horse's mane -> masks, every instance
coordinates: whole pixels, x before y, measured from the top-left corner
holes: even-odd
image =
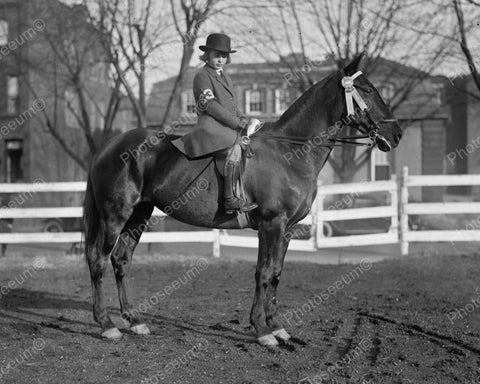
[[[277,124],[283,125],[299,114],[302,110],[308,106],[308,104],[313,102],[318,97],[312,97],[312,93],[314,95],[323,89],[324,85],[337,73],[335,72],[325,77],[313,85],[298,98],[278,119]]]

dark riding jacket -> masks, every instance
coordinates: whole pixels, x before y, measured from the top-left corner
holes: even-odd
[[[223,78],[217,74],[216,70],[206,64],[196,75],[193,82],[193,91],[196,103],[198,118],[198,122],[191,132],[179,139],[172,142],[190,157],[196,157],[201,156],[230,147],[234,144],[237,136],[237,129],[241,128],[242,121],[247,119],[238,109],[232,81],[228,75],[224,74]]]

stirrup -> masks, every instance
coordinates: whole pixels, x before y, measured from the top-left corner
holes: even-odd
[[[250,203],[245,201],[242,199],[235,197],[234,198],[225,200],[225,210],[227,214],[233,214],[236,212],[242,213],[250,211],[258,207],[258,204],[254,203]]]

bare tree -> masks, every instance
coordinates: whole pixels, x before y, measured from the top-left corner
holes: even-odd
[[[146,84],[148,61],[157,50],[169,42],[171,34],[169,30],[172,26],[164,7],[152,0],[129,1],[114,0],[110,1],[102,0],[84,0],[84,5],[89,11],[89,20],[96,30],[101,43],[108,56],[108,61],[113,68],[114,76],[114,82],[119,82],[125,90],[133,106],[139,126],[145,128],[147,124],[146,113]]]
[[[248,44],[255,54],[271,62],[273,57],[283,65],[274,67],[288,82],[302,92],[318,80],[321,65],[330,62],[338,69],[342,69],[352,58],[364,51],[367,58],[363,64],[363,72],[368,75],[375,74],[378,83],[395,82],[395,96],[387,102],[394,112],[403,105],[408,98],[442,61],[449,53],[452,47],[451,38],[447,31],[443,36],[437,32],[442,24],[442,17],[433,15],[425,15],[425,10],[416,2],[408,2],[396,0],[388,0],[381,2],[366,0],[349,0],[345,1],[325,0],[306,0],[302,3],[291,0],[276,0],[264,2],[249,2],[243,10],[255,24],[255,44]],[[335,150],[336,156],[329,157],[329,163],[342,181],[349,181],[361,167],[370,159],[371,147],[359,153],[358,148],[345,145]],[[253,22],[245,21],[241,35],[246,35]],[[412,65],[420,69],[413,71],[404,70]],[[379,65],[383,66],[382,74],[378,69]],[[442,11],[440,5],[435,11]],[[346,129],[346,134],[354,133]],[[384,60],[388,57],[394,61]],[[384,65],[390,63],[399,65]]]
[[[195,45],[201,28],[208,18],[219,12],[214,9],[219,0],[206,0],[202,1],[188,0],[181,0],[178,8],[174,0],[170,0],[171,12],[174,23],[175,29],[182,42],[182,55],[179,69],[167,105],[166,110],[161,123],[162,126],[169,123],[172,118],[173,112],[173,106],[178,99],[182,89],[182,85],[188,68],[195,49]]]
[[[201,26],[213,12],[213,7],[218,0],[193,1],[181,0],[181,10],[176,9],[175,2],[171,1],[168,8],[153,0],[129,1],[83,0],[81,5],[69,6],[62,3],[43,0],[37,3],[33,13],[46,21],[47,28],[31,47],[32,54],[25,58],[24,80],[35,98],[48,99],[47,106],[42,112],[41,123],[64,151],[83,169],[87,169],[89,160],[103,142],[112,135],[116,118],[125,93],[133,107],[139,127],[146,128],[146,87],[148,70],[164,64],[162,59],[169,60],[173,58],[156,54],[164,47],[173,45],[178,36],[182,37],[183,51],[176,89],[172,92],[169,104],[170,110],[178,94],[180,85],[193,53],[193,48]],[[81,130],[85,145],[78,141],[71,142],[72,131],[65,130],[65,111]],[[98,119],[93,118],[101,114],[102,127],[98,126]]]
[[[120,89],[120,82],[118,78],[111,79],[108,69],[106,53],[98,42],[96,31],[88,24],[86,10],[78,5],[72,8],[60,3],[44,1],[35,4],[33,12],[37,17],[41,16],[46,22],[46,27],[31,45],[28,56],[24,56],[21,76],[35,98],[46,99],[47,108],[43,109],[41,121],[44,128],[64,151],[83,169],[87,170],[89,160],[102,142],[112,134],[115,119],[122,96]],[[69,138],[78,131],[66,126],[65,110],[72,119],[69,123],[79,127],[87,148],[77,141],[73,145]],[[97,129],[102,133],[98,139]],[[94,118],[100,116],[99,120]]]
[[[462,2],[461,0],[452,0],[452,2],[458,24],[459,45],[463,54],[474,82],[479,92],[480,92],[480,75],[471,50],[468,40],[468,30],[472,27],[467,25],[465,18]],[[480,3],[473,0],[466,0],[470,5],[476,7],[480,10]],[[480,95],[469,93],[469,95],[480,101]],[[477,20],[476,25],[478,29],[479,25]],[[476,32],[478,36],[478,30]]]

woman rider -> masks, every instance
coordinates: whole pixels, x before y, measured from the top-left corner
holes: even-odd
[[[239,111],[236,104],[236,99],[232,81],[228,75],[223,72],[223,65],[230,63],[230,54],[236,52],[230,48],[230,39],[226,34],[214,33],[207,37],[206,44],[199,47],[204,53],[199,58],[207,64],[195,75],[193,83],[193,90],[197,108],[198,121],[193,131],[180,139],[183,143],[184,152],[190,157],[194,158],[216,152],[215,155],[226,154],[226,159],[224,167],[224,187],[225,209],[227,213],[250,211],[258,206],[257,204],[247,202],[235,195],[234,188],[240,174],[241,148],[237,138],[237,132],[247,127],[248,118]]]

